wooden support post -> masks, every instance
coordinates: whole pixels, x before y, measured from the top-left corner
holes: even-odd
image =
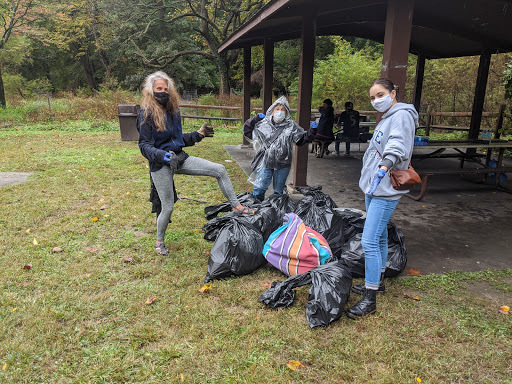
[[[487,83],[491,59],[491,54],[487,53],[483,53],[480,57],[480,60],[474,98],[470,127],[468,135],[468,140],[474,140],[478,139],[481,123]]]
[[[432,121],[432,113],[433,107],[430,103],[427,107],[426,123],[425,132],[425,136],[429,136],[430,134],[430,129]]]
[[[242,118],[243,122],[250,118],[250,108],[251,82],[251,47],[245,47],[243,51],[244,66],[243,69],[243,107]],[[242,145],[246,146],[250,145],[248,141],[242,133],[243,139]]]
[[[299,74],[299,85],[298,100],[297,121],[300,126],[307,130],[310,127],[312,95],[314,59],[315,46],[316,26],[316,14],[309,14],[303,16],[301,44],[301,52]],[[307,180],[308,147],[307,145],[300,147],[296,147],[295,154],[293,161],[293,186],[303,187],[307,185],[306,178]]]
[[[381,76],[390,79],[398,88],[398,97],[402,102],[404,94],[406,81],[406,73],[408,61],[414,4],[414,0],[388,0],[384,42],[384,47],[381,71]]]
[[[500,106],[499,113],[497,120],[495,132],[495,139],[499,139],[501,135],[502,126],[503,126],[504,117],[506,106],[505,104],[501,104]]]
[[[265,39],[264,45],[264,49],[263,82],[263,108],[262,112],[265,113],[272,103],[273,85],[273,72],[274,50],[274,42],[269,39]]]
[[[413,103],[418,113],[420,112],[421,99],[422,93],[425,65],[425,55],[421,54],[417,56],[416,77],[415,76],[414,94],[414,98]]]

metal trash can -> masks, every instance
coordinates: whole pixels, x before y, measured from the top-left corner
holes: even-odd
[[[139,105],[120,104],[122,105],[118,105],[118,115],[120,124],[121,140],[124,141],[138,141],[139,135],[137,129],[137,118],[139,113],[140,107]]]

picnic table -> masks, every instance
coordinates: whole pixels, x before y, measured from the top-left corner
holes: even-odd
[[[422,199],[426,193],[427,185],[429,176],[440,175],[485,175],[494,174],[494,182],[496,187],[512,194],[512,190],[500,185],[499,180],[500,173],[512,172],[512,167],[503,166],[503,157],[505,149],[512,149],[512,141],[495,139],[490,141],[476,140],[430,140],[426,146],[414,146],[412,158],[415,166],[424,159],[449,158],[460,158],[459,167],[454,169],[445,168],[429,169],[416,168],[416,170],[421,177],[422,181],[420,193],[415,196],[408,194],[406,196],[414,200],[418,201]],[[498,150],[498,157],[496,163],[491,163],[492,150]],[[471,162],[479,165],[475,168],[464,168],[464,162]],[[487,151],[487,153],[477,152],[477,149]],[[475,149],[472,151],[468,149]]]

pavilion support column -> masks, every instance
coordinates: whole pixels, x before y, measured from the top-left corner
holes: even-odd
[[[383,57],[381,71],[381,76],[390,79],[398,88],[398,94],[399,100],[403,100],[406,81],[406,73],[408,61],[414,4],[414,0],[388,0],[386,23],[385,29]]]
[[[274,42],[269,39],[265,39],[264,46],[264,52],[263,75],[263,113],[266,113],[267,109],[271,106],[272,102],[273,86],[273,73],[274,51]]]
[[[414,98],[413,103],[418,113],[419,113],[420,109],[422,92],[424,76],[425,64],[425,55],[421,54],[417,56],[416,77],[415,76],[414,94]]]
[[[250,118],[250,112],[251,106],[250,102],[251,88],[251,47],[245,47],[243,51],[243,58],[244,62],[243,73],[243,107],[242,116],[243,122]],[[249,142],[242,133],[243,139],[242,146],[249,146]]]
[[[490,65],[491,59],[491,53],[484,53],[480,56],[480,60],[476,85],[470,127],[468,135],[468,140],[478,139],[479,132],[481,124],[484,103],[485,99],[486,89]]]
[[[305,129],[309,129],[311,116],[312,92],[316,28],[316,14],[310,14],[304,16],[303,20],[301,42],[301,52],[299,74],[298,109],[297,114],[297,121],[300,126]],[[303,187],[307,186],[306,180],[307,176],[308,150],[308,144],[300,147],[295,147],[295,154],[293,160],[293,187]]]

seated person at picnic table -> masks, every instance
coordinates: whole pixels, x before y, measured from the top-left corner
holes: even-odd
[[[350,156],[350,141],[355,141],[358,139],[359,131],[359,122],[360,116],[358,111],[353,109],[353,102],[345,102],[345,111],[341,113],[338,123],[343,126],[343,132],[338,134],[336,137],[336,140],[346,141],[346,156]],[[339,149],[340,143],[336,141],[335,146],[335,151],[336,155],[339,155]]]
[[[265,194],[272,181],[274,194],[282,195],[291,166],[293,153],[293,143],[299,146],[305,145],[313,139],[316,133],[316,129],[305,130],[292,120],[290,108],[286,98],[282,96],[268,108],[265,116],[262,112],[246,121],[243,128],[245,137],[252,142],[256,153],[251,165],[252,173],[248,180],[254,185],[253,195],[262,202],[265,198]]]
[[[318,111],[320,112],[321,116],[319,120],[317,129],[317,133],[314,139],[317,140],[324,141],[324,152],[327,156],[330,152],[327,147],[334,141],[333,127],[334,121],[334,110],[332,106],[333,104],[332,100],[326,98],[323,102],[322,106],[319,107]],[[321,149],[317,149],[317,157],[321,155],[318,151],[321,151]],[[314,127],[314,125],[311,126]]]

